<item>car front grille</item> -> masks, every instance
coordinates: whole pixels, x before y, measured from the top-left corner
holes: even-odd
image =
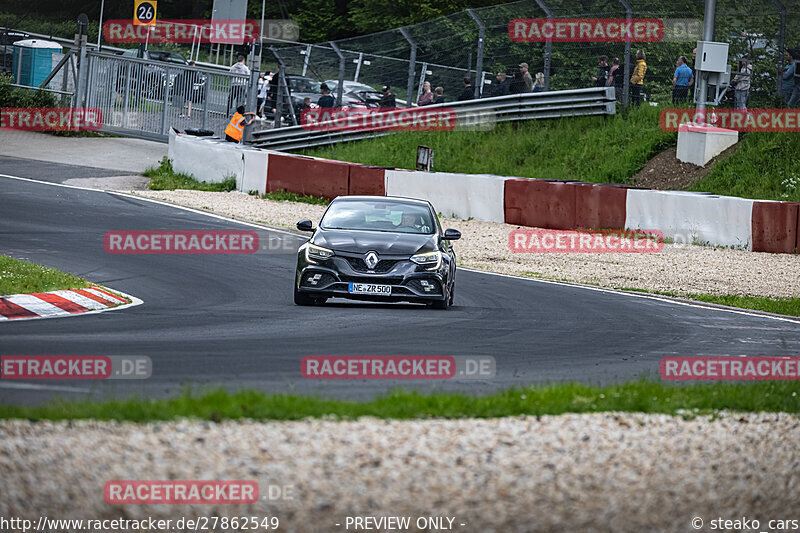
[[[380,276],[370,277],[348,276],[340,276],[341,281],[349,283],[357,283],[399,285],[403,280],[403,276]]]
[[[380,260],[372,270],[366,264],[363,258],[357,257],[347,257],[345,258],[353,269],[358,272],[365,272],[385,273],[390,271],[399,261],[397,260]]]

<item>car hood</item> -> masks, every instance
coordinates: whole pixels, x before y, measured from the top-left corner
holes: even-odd
[[[435,249],[436,235],[430,235],[373,231],[345,230],[327,230],[319,228],[312,240],[314,244],[338,251],[354,253],[364,253],[373,251],[381,255],[400,255],[409,256],[421,251],[430,251]]]

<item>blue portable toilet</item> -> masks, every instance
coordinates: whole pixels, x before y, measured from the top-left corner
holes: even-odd
[[[58,43],[41,39],[29,39],[13,43],[12,72],[14,82],[21,85],[38,86],[44,81],[53,69],[53,53],[62,53],[62,47]]]

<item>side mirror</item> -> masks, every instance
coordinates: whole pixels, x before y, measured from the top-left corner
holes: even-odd
[[[303,231],[312,231],[314,230],[313,225],[311,220],[302,220],[298,222],[297,222],[296,226],[298,230]]]
[[[462,236],[460,231],[453,229],[446,229],[442,238],[444,240],[459,240]]]

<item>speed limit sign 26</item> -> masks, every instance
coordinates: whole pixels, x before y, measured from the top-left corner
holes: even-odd
[[[156,14],[157,0],[134,0],[134,25],[156,25]]]

